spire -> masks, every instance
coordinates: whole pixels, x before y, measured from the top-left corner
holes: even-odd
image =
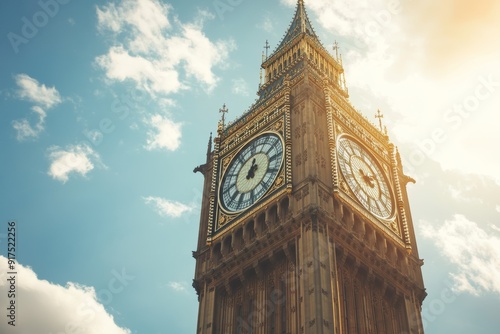
[[[296,10],[295,15],[285,36],[276,50],[279,50],[287,44],[298,36],[302,34],[306,34],[316,39],[319,44],[319,39],[317,36],[307,15],[304,3],[304,0],[298,0],[297,6]]]
[[[212,149],[212,133],[211,131],[210,136],[208,142],[207,149],[207,154],[206,152],[207,159],[207,163],[209,160],[209,159]]]
[[[262,82],[263,76],[263,69],[261,66],[260,71],[260,75],[259,88],[259,90],[262,85],[264,83]],[[262,64],[265,60],[265,55],[263,51],[262,54]]]

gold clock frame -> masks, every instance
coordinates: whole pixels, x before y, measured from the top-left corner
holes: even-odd
[[[219,182],[217,189],[217,201],[218,207],[222,212],[228,216],[234,216],[238,215],[244,211],[250,209],[257,204],[268,195],[269,192],[272,191],[280,177],[284,177],[283,172],[285,164],[285,141],[282,135],[276,131],[268,131],[259,132],[259,133],[248,139],[239,147],[235,151],[220,159],[223,161],[221,168]],[[262,196],[257,199],[254,203],[247,207],[236,211],[227,210],[221,202],[221,193],[223,185],[223,180],[227,172],[229,167],[240,153],[244,149],[253,141],[262,136],[267,134],[276,135],[281,142],[282,148],[281,157],[281,161],[278,172],[277,172],[272,181],[272,185],[266,190]],[[280,182],[279,187],[285,182]]]

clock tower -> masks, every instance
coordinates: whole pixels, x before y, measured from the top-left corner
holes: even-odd
[[[266,79],[258,90],[259,99],[243,115],[229,125],[219,121],[216,138],[209,141],[206,163],[194,169],[204,175],[204,193],[201,212],[198,247],[193,254],[196,260],[194,285],[199,299],[197,333],[214,334],[379,333],[422,333],[421,304],[426,295],[421,272],[422,261],[419,257],[405,184],[415,181],[404,174],[398,151],[385,132],[373,125],[350,104],[341,59],[330,54],[320,42],[307,16],[303,0],[298,0],[295,15],[285,36],[274,52],[261,63]]]

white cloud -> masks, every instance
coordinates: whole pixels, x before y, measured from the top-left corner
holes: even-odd
[[[31,138],[36,138],[44,129],[45,119],[47,115],[45,110],[56,106],[62,102],[61,96],[55,87],[47,88],[45,85],[41,84],[35,79],[25,74],[19,74],[15,76],[15,81],[19,88],[17,92],[18,99],[30,101],[35,104],[31,109],[38,118],[35,124],[33,126],[26,117],[19,120],[13,120],[12,125],[17,132],[16,139],[22,141]]]
[[[184,24],[177,19],[170,20],[169,16],[172,6],[163,4],[157,0],[125,0],[119,4],[109,4],[97,9],[98,27],[101,31],[110,31],[116,36],[115,45],[110,48],[107,54],[96,58],[96,63],[105,70],[107,78],[116,81],[132,80],[138,88],[147,91],[153,96],[157,94],[170,94],[188,88],[188,79],[193,77],[209,90],[216,86],[218,79],[213,72],[213,68],[219,65],[223,65],[234,45],[231,41],[211,41],[202,31],[203,21],[211,16],[201,11],[195,23]]]
[[[264,17],[263,21],[257,24],[256,27],[261,29],[268,33],[272,33],[275,32],[275,29],[273,21],[269,13]]]
[[[166,29],[172,27],[168,19],[168,13],[171,8],[169,5],[153,0],[140,1],[134,0],[124,0],[117,6],[114,2],[102,8],[97,7],[97,12],[99,29],[109,29],[115,33],[119,33],[124,29],[130,29],[134,36],[140,36],[145,38],[142,42],[137,38],[133,39],[132,44],[140,51],[148,52],[150,48],[149,44],[161,44],[162,40],[162,32]]]
[[[151,205],[155,208],[156,212],[160,215],[166,217],[178,218],[183,214],[190,211],[194,208],[178,202],[169,200],[158,197],[149,196],[143,198],[146,204]]]
[[[446,258],[457,267],[457,271],[451,275],[455,283],[454,288],[459,292],[466,292],[476,295],[483,293],[495,293],[500,295],[500,237],[489,234],[474,222],[470,221],[462,215],[456,215],[450,220],[446,220],[443,225],[436,227],[426,222],[422,222],[422,231],[424,236],[432,240]]]
[[[144,90],[153,95],[156,93],[168,94],[177,92],[186,87],[179,81],[178,72],[174,69],[163,64],[161,60],[150,59],[140,56],[130,54],[130,51],[124,49],[123,46],[111,47],[107,55],[98,57],[96,60],[98,65],[105,69],[107,77],[113,80],[120,81],[131,80],[135,82],[137,88]]]
[[[88,334],[97,333],[120,334],[131,334],[130,329],[122,328],[115,323],[112,315],[107,312],[102,304],[98,302],[94,288],[79,285],[75,283],[68,283],[64,287],[38,278],[31,268],[17,264],[16,299],[16,320],[15,327],[9,325],[6,310],[7,304],[2,305],[3,315],[0,325],[0,332],[14,334],[37,333],[75,333]],[[7,280],[9,278],[6,258],[0,255],[0,294],[5,298],[10,287]],[[1,300],[7,302],[7,298]]]
[[[155,114],[144,122],[153,128],[148,131],[148,136],[147,143],[145,147],[147,150],[162,149],[166,149],[171,151],[175,151],[180,145],[181,137],[181,123],[176,123],[164,116],[157,114]]]
[[[169,282],[168,285],[171,288],[176,291],[181,292],[187,291],[186,287],[186,283],[184,282]]]
[[[495,208],[497,212],[499,212],[500,214],[500,205],[496,205],[496,208]]]
[[[39,125],[39,124],[35,125],[35,128],[32,127],[27,119],[22,119],[20,120],[14,120],[12,123],[13,127],[17,132],[16,138],[20,141],[26,140],[28,138],[33,137],[37,137],[40,132],[39,130],[43,125],[43,123]]]
[[[482,198],[472,197],[467,195],[467,192],[471,191],[474,188],[471,186],[465,186],[462,190],[459,186],[449,185],[448,188],[450,192],[452,198],[460,202],[475,203],[481,204],[483,203],[483,199]]]
[[[72,145],[65,149],[55,146],[50,148],[49,158],[51,162],[48,173],[51,176],[55,179],[64,183],[68,181],[69,177],[69,174],[74,173],[85,176],[94,169],[96,163],[104,167],[100,161],[100,157],[93,149],[86,145]]]
[[[242,78],[237,78],[239,79],[234,79],[232,82],[232,93],[238,95],[244,96],[248,96],[249,94],[249,90],[247,82]]]
[[[36,138],[44,130],[44,126],[46,115],[45,111],[41,107],[37,106],[33,106],[32,111],[38,116],[38,120],[33,128],[30,123],[26,118],[19,120],[14,120],[12,123],[13,127],[17,132],[17,137],[16,135],[17,140],[21,141],[25,140],[29,138]]]
[[[19,98],[32,102],[35,104],[40,105],[47,109],[49,109],[63,102],[59,93],[55,87],[47,88],[44,84],[40,84],[37,80],[31,77],[26,74],[19,74],[15,76],[16,83],[19,87],[18,94]]]

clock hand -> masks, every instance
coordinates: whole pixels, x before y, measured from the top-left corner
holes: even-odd
[[[255,172],[258,168],[258,165],[255,164],[256,160],[255,157],[252,162],[252,164],[250,168],[246,177],[247,181],[255,176]]]
[[[374,177],[367,174],[361,169],[359,169],[359,172],[363,178],[363,179],[367,185],[371,188],[374,188],[375,186],[373,182],[374,178]]]

